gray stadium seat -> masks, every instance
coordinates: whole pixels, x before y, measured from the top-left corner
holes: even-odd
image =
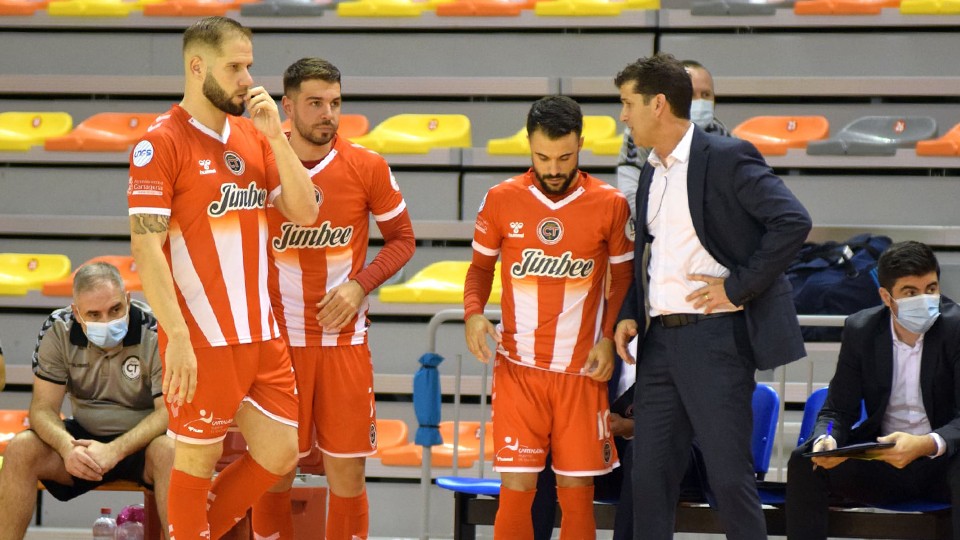
[[[937,136],[937,125],[935,119],[923,116],[867,116],[855,120],[847,125],[831,138],[823,141],[813,141],[808,144],[807,155],[895,155],[897,148],[912,148],[920,141]]]
[[[317,16],[321,16],[325,11],[336,7],[336,2],[326,2],[322,3],[312,0],[264,0],[260,2],[243,4],[240,9],[241,16],[270,17],[278,16],[283,17]]]
[[[792,6],[792,1],[788,3],[756,3],[743,0],[709,0],[701,2],[694,2],[691,8],[691,15],[698,16],[738,16],[761,15],[774,15],[776,11],[777,7],[788,7]]]

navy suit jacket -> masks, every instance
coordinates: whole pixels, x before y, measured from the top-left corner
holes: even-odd
[[[882,420],[889,402],[893,379],[893,347],[889,307],[880,306],[860,311],[846,319],[836,373],[831,381],[827,399],[818,417],[811,441],[826,433],[828,422],[833,422],[832,436],[837,440],[838,446],[875,440],[881,434]],[[941,316],[924,335],[920,369],[920,387],[923,404],[933,431],[942,436],[947,445],[946,457],[952,456],[957,452],[960,441],[960,338],[960,306],[948,301],[941,301]],[[861,399],[868,416],[857,428],[851,428],[861,417]]]
[[[811,227],[811,220],[805,208],[773,172],[753,145],[747,141],[708,134],[695,126],[688,165],[687,186],[690,212],[697,236],[708,253],[731,272],[725,283],[726,294],[732,303],[743,307],[755,365],[759,369],[770,369],[806,356],[792,296],[792,288],[784,273],[805,241]],[[644,319],[646,273],[642,267],[645,245],[655,241],[647,229],[647,200],[654,169],[647,163],[642,170],[636,197],[637,218],[634,281],[621,309],[619,319],[633,319],[642,325]]]

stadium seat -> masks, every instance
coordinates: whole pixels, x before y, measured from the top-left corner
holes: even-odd
[[[247,3],[240,6],[240,12],[241,16],[270,17],[276,16],[283,17],[320,16],[326,11],[332,9],[336,6],[336,2],[329,0],[324,1],[308,0],[262,0],[264,1]]]
[[[144,16],[169,16],[176,17],[180,16],[189,17],[224,16],[230,10],[237,9],[241,2],[213,0],[167,0],[162,2],[152,3],[143,7]]]
[[[788,148],[804,148],[812,140],[826,139],[829,132],[829,122],[824,116],[759,116],[748,119],[733,129],[733,135],[752,142],[763,155],[785,155]]]
[[[121,0],[57,0],[50,3],[47,8],[48,14],[52,16],[93,17],[127,17],[133,11],[143,7],[137,2],[129,2]]]
[[[691,8],[691,15],[698,16],[744,16],[767,15],[774,15],[778,7],[782,7],[786,4],[780,3],[761,2],[757,3],[741,0],[707,0],[709,1],[694,2]]]
[[[457,114],[401,114],[386,119],[366,135],[354,138],[352,141],[378,153],[395,154],[424,154],[435,148],[469,148],[471,144],[471,127],[469,117]]]
[[[618,16],[626,7],[625,2],[610,0],[545,0],[537,2],[534,11],[537,16]]]
[[[469,422],[461,421],[459,426],[458,455],[458,467],[471,467],[479,457],[479,422]],[[382,464],[389,466],[420,466],[423,447],[411,442],[377,452]],[[439,423],[439,428],[443,441],[443,445],[431,447],[431,465],[438,467],[453,467],[453,445],[454,421],[445,421]],[[486,460],[492,459],[493,455],[492,424],[488,422],[486,426],[484,451]]]
[[[48,3],[44,0],[0,0],[0,16],[28,16],[32,15],[38,10],[46,8]]]
[[[418,272],[406,282],[401,284],[381,287],[379,297],[381,302],[406,303],[439,303],[462,304],[463,298],[464,282],[470,263],[466,261],[441,261],[429,265]],[[495,275],[489,303],[499,304],[502,291],[499,274],[500,270],[500,263],[496,262]]]
[[[7,151],[28,151],[31,146],[42,145],[46,139],[65,135],[70,132],[73,125],[71,116],[65,112],[5,112],[0,114],[0,150]]]
[[[813,141],[808,144],[807,151],[808,155],[895,155],[897,148],[913,148],[919,141],[932,138],[937,135],[937,124],[933,118],[917,116],[869,116],[860,118],[848,124],[831,138],[823,141]]]
[[[429,7],[427,3],[409,0],[361,0],[350,2],[342,2],[337,5],[337,12],[339,16],[346,17],[417,17]]]
[[[459,435],[458,444],[460,447],[475,450],[479,453],[480,443],[480,422],[476,421],[461,421],[459,424]],[[493,459],[494,453],[494,446],[492,426],[492,422],[487,422],[484,429],[484,459],[488,461]],[[439,424],[441,435],[444,441],[453,444],[454,422],[446,421]]]
[[[29,410],[0,410],[0,457],[3,454],[10,440],[19,433],[29,428]]]
[[[583,117],[583,128],[582,135],[584,139],[584,149],[599,153],[594,145],[603,145],[604,149],[610,144],[604,145],[609,139],[619,137],[616,120],[612,117],[599,115],[588,115]],[[487,144],[487,153],[493,155],[530,155],[530,150],[526,127],[509,137],[489,140]],[[617,149],[615,153],[619,152],[619,143]]]
[[[89,260],[80,265],[81,266],[95,262],[105,262],[117,267],[124,282],[124,286],[127,291],[142,291],[142,284],[139,275],[137,271],[136,264],[132,256],[109,255],[96,257]],[[72,296],[72,289],[73,277],[76,273],[75,270],[70,276],[62,279],[49,281],[43,284],[42,293],[47,296]]]
[[[437,6],[436,11],[437,16],[519,16],[523,9],[533,9],[537,0],[525,0],[521,1],[507,0],[458,0]]]
[[[880,15],[882,8],[898,8],[901,0],[797,0],[794,6],[794,13],[798,15]]]
[[[956,124],[950,131],[938,139],[918,142],[916,148],[917,155],[924,156],[955,156],[960,155],[960,124]]]
[[[28,290],[41,289],[45,282],[61,279],[69,275],[71,268],[71,263],[68,256],[57,254],[0,253],[0,295],[26,295]]]
[[[66,135],[47,139],[44,143],[44,148],[49,151],[79,151],[108,152],[127,151],[131,145],[146,133],[147,129],[158,115],[154,113],[99,113],[87,118]]]
[[[900,13],[906,15],[955,15],[960,14],[960,0],[902,0],[900,4]]]

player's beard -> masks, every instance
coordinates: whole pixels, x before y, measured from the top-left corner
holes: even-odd
[[[238,104],[234,103],[231,98],[223,88],[215,79],[208,70],[202,87],[203,95],[216,107],[220,110],[228,114],[235,116],[239,116],[243,114],[245,110],[245,104],[243,100]]]
[[[328,144],[333,139],[336,134],[338,127],[334,122],[323,123],[320,125],[332,127],[330,134],[322,133],[316,137],[313,133],[312,126],[299,122],[298,119],[294,118],[294,126],[301,137],[314,145],[321,146]]]
[[[544,176],[534,169],[535,176],[538,181],[539,187],[546,195],[559,195],[565,193],[579,174],[578,163],[576,163],[572,171],[567,175],[556,175]],[[545,183],[545,180],[556,179],[561,177],[565,181],[555,190]]]

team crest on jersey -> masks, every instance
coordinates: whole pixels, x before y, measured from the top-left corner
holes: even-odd
[[[369,428],[369,437],[371,448],[377,448],[377,434],[375,422],[371,422]]]
[[[315,198],[317,205],[319,206],[323,203],[324,198],[322,190],[318,187],[314,185]]]
[[[612,447],[610,441],[606,440],[604,443],[603,450],[602,449],[604,464],[607,465],[611,463],[612,457]]]
[[[141,364],[139,358],[131,356],[124,361],[121,369],[124,376],[128,379],[134,381],[139,379],[141,375]]]
[[[228,151],[224,153],[223,158],[229,170],[235,175],[240,176],[245,172],[245,164],[242,158],[236,153],[232,151]]]
[[[563,236],[563,226],[559,219],[551,217],[549,217],[542,220],[537,227],[537,234],[539,239],[546,245],[553,245],[559,242]]]

